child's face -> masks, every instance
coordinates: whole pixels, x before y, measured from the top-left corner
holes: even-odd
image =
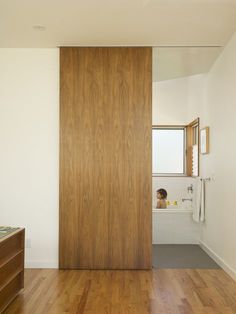
[[[157,199],[160,199],[158,200],[162,199],[162,197],[160,193],[158,191],[157,193]]]

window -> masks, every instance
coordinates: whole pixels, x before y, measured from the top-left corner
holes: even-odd
[[[153,157],[152,155],[153,165],[153,175],[185,175],[185,127],[153,127],[152,138],[152,148]]]
[[[199,118],[198,118],[186,126],[153,126],[152,133],[152,168],[153,176],[179,176],[183,175],[188,176],[199,176]]]

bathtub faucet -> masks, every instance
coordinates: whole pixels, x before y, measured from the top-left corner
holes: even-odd
[[[191,198],[184,198],[183,197],[182,202],[189,201],[191,201],[192,203],[193,199]]]
[[[187,187],[188,194],[189,193],[193,193],[193,184],[191,184],[191,185]]]

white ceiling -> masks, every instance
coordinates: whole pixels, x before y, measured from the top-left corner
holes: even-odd
[[[226,43],[236,28],[236,0],[83,0],[43,0],[39,1],[33,0],[0,0],[0,47],[45,47],[68,46],[111,46],[115,45],[144,46],[188,45],[199,46],[211,45],[222,46]],[[32,28],[36,25],[46,26],[46,31],[36,31]]]

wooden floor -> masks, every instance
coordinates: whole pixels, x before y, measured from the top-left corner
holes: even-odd
[[[63,271],[52,269],[36,270],[26,270],[25,275],[25,289],[13,302],[6,310],[3,314],[24,313],[30,314],[43,313],[90,313],[94,314],[117,313],[138,313],[142,314],[151,313],[182,313],[213,314],[220,313],[225,314],[232,313],[236,313],[236,283],[222,269],[214,270],[204,270],[162,269],[150,271],[79,271],[69,270]]]

